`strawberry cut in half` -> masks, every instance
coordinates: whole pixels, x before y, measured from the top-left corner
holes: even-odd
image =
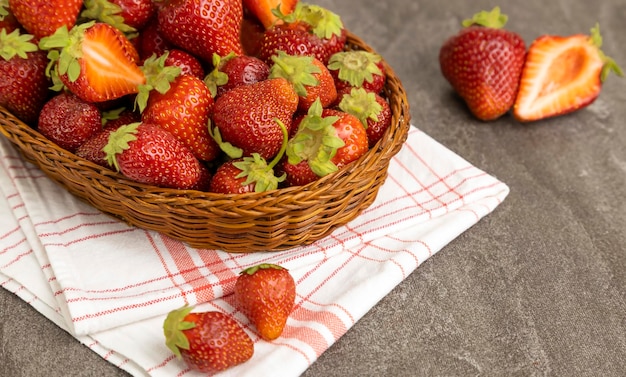
[[[618,76],[623,76],[621,69],[614,60],[608,57],[600,50],[602,40],[598,24],[591,31],[591,36],[579,34],[566,37],[545,35],[538,38],[531,44],[523,70],[520,85],[513,112],[514,117],[519,121],[526,122],[567,114],[583,108],[593,103],[600,94],[603,82],[611,71],[615,72]]]

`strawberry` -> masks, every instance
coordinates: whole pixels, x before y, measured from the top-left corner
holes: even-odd
[[[135,38],[137,45],[137,49],[141,60],[145,60],[153,55],[160,56],[165,52],[174,48],[174,45],[164,38],[158,28],[158,19],[155,15],[141,31],[141,33]]]
[[[327,107],[335,101],[337,97],[337,93],[333,77],[323,63],[313,56],[301,56],[289,55],[279,50],[276,55],[272,56],[273,65],[271,66],[269,77],[274,78],[282,77],[286,79],[293,85],[299,97],[298,110],[306,112],[316,99],[319,99],[323,107]]]
[[[48,88],[51,84],[45,73],[48,62],[45,52],[40,51],[32,40],[33,36],[28,34],[20,34],[20,30],[16,29],[8,34],[3,28],[0,32],[0,78],[0,104],[25,123],[35,127],[41,109],[50,96]]]
[[[61,26],[71,29],[75,24],[83,4],[83,0],[9,0],[9,6],[15,17],[26,30],[38,39],[51,35]]]
[[[365,128],[368,140],[368,147],[371,148],[381,139],[384,133],[389,127],[391,123],[392,114],[389,103],[377,93],[369,92],[362,88],[347,88],[342,92],[341,99],[338,105],[338,109],[357,117]]]
[[[166,345],[177,357],[182,358],[189,368],[211,375],[247,361],[252,357],[254,350],[254,344],[248,335],[232,317],[220,312],[192,312],[193,307],[185,307],[171,311],[167,316],[164,322],[163,327]]]
[[[162,35],[173,44],[190,53],[197,56],[207,63],[211,63],[214,52],[223,57],[232,52],[238,55],[243,55],[243,49],[240,39],[240,31],[243,15],[243,6],[241,0],[164,0],[158,7],[158,25]]]
[[[525,42],[517,33],[502,29],[508,19],[505,15],[501,14],[499,8],[495,7],[491,12],[481,12],[475,15],[473,19],[464,21],[465,28],[445,41],[439,52],[439,61],[442,74],[467,105],[470,111],[476,118],[486,121],[496,119],[509,111],[515,100],[526,52]]]
[[[591,36],[578,34],[567,37],[544,35],[536,39],[529,48],[526,62],[522,74],[519,90],[513,112],[516,119],[524,122],[538,120],[574,112],[591,104],[600,94],[603,82],[611,71],[615,72],[618,76],[623,76],[621,69],[614,60],[607,56],[600,50],[602,43],[599,26],[597,24],[591,31]]]
[[[240,158],[228,161],[219,166],[212,178],[209,189],[209,191],[227,194],[240,194],[248,192],[262,192],[277,189],[280,183],[286,179],[284,174],[279,177],[276,177],[273,169],[280,161],[284,154],[286,148],[288,137],[287,127],[280,120],[275,119],[283,133],[283,145],[279,152],[269,164],[257,153],[253,153],[252,156]]]
[[[156,13],[156,7],[151,0],[84,0],[85,9],[81,13],[82,18],[96,20],[110,24],[125,33],[133,33],[143,28]]]
[[[282,130],[275,120],[280,120],[290,131],[292,118],[298,107],[298,96],[293,87],[288,81],[282,78],[264,80],[256,83],[240,86],[232,89],[216,99],[213,111],[214,136],[224,151],[226,142],[231,145],[239,152],[227,152],[232,157],[250,156],[254,153],[258,153],[263,158],[268,159],[275,156],[281,148],[283,140]]]
[[[255,57],[244,55],[237,56],[230,54],[223,58],[215,56],[213,62],[214,68],[213,72],[205,78],[205,82],[214,93],[218,96],[238,86],[252,84],[267,79],[269,75],[269,67],[266,63]]]
[[[181,68],[181,74],[186,74],[194,76],[202,80],[205,75],[204,68],[201,63],[197,58],[190,54],[184,51],[179,49],[173,48],[168,51],[168,54],[165,60],[165,66],[175,66]]]
[[[60,27],[53,35],[41,39],[39,45],[41,49],[50,50],[48,56],[54,63],[54,68],[61,82],[76,95],[87,102],[102,102],[107,101],[138,92],[139,86],[145,83],[146,79],[137,63],[138,53],[130,42],[119,30],[108,24],[91,22],[76,26],[69,31],[66,27]]]
[[[106,154],[103,149],[108,143],[110,134],[116,131],[121,126],[110,125],[110,126],[102,129],[90,137],[76,149],[75,153],[77,156],[85,159],[103,167],[111,168],[106,158]]]
[[[312,176],[305,166],[292,167],[288,165],[297,165],[307,160],[308,166],[317,177],[321,177],[336,171],[351,162],[357,159],[368,151],[368,141],[366,131],[358,118],[345,112],[332,109],[323,109],[319,100],[316,100],[307,113],[297,125],[297,131],[289,141],[286,152],[288,158],[283,163],[282,170],[287,173],[286,181],[289,185],[296,181],[300,184],[309,183]],[[299,172],[297,177],[291,176],[289,172]]]
[[[271,57],[279,51],[283,51],[290,55],[300,55],[313,56],[327,66],[330,56],[344,49],[347,36],[343,23],[338,15],[329,10],[319,6],[298,2],[294,11],[288,15],[279,15],[282,22],[278,23],[266,30],[259,48],[258,56],[267,63],[271,65]]]
[[[93,135],[102,129],[102,123],[100,110],[93,104],[89,103],[70,93],[66,92],[62,92],[49,100],[42,108],[38,121],[38,129],[41,134],[64,149],[73,152],[82,144]]]
[[[386,73],[383,65],[381,56],[372,52],[361,50],[352,50],[335,53],[331,56],[328,63],[328,68],[335,81],[335,85],[338,91],[348,88],[362,88],[374,93],[379,93],[382,91],[386,81]]]
[[[288,318],[294,307],[296,294],[296,286],[293,278],[287,269],[274,264],[260,264],[242,271],[236,281],[234,291],[234,298],[237,306],[255,326],[262,339],[270,341],[276,339],[282,334]]]
[[[128,178],[141,183],[167,188],[188,189],[195,187],[202,176],[200,163],[186,146],[170,133],[161,127],[150,123],[139,122],[119,127],[116,131],[110,134],[108,143],[104,148],[108,164]]]
[[[208,125],[214,102],[208,88],[201,79],[192,75],[182,74],[175,78],[168,90],[162,93],[153,90],[149,95],[147,105],[142,112],[142,121],[160,126],[172,134],[190,149],[196,158],[203,161],[210,161],[216,158],[219,152],[219,148],[209,133]]]
[[[278,9],[280,14],[287,15],[294,11],[298,0],[243,0],[243,4],[245,8],[259,20],[259,21],[266,29],[270,27],[279,19],[275,14],[275,10]]]

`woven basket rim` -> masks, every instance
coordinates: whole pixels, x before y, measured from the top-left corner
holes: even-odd
[[[244,241],[236,240],[237,246],[231,247],[227,233],[225,239],[203,240],[198,238],[211,237],[211,228],[199,229],[198,237],[193,234],[196,224],[192,223],[188,234],[183,234],[188,220],[205,216],[220,231],[230,232],[237,229],[237,220],[241,220],[244,228],[247,220],[253,224],[248,228],[254,228],[254,221],[263,223],[276,213],[288,219],[291,200],[294,204],[312,197],[329,195],[335,201],[342,201],[342,192],[346,195],[357,188],[351,182],[367,183],[371,177],[376,193],[386,178],[386,172],[390,159],[399,151],[407,136],[410,118],[408,100],[402,84],[391,67],[382,59],[388,78],[384,92],[392,110],[392,123],[379,142],[358,160],[335,172],[307,185],[282,188],[262,193],[222,194],[193,190],[180,190],[156,187],[132,181],[118,173],[81,158],[61,148],[44,137],[37,131],[22,122],[0,105],[0,132],[11,141],[27,160],[34,163],[55,181],[63,186],[76,196],[102,211],[140,228],[157,231],[199,248],[215,248],[235,252],[272,251],[287,249],[299,245],[297,231],[293,230],[288,242],[271,239],[275,232],[281,233],[278,224],[269,224],[270,231],[262,229],[250,236],[253,240],[248,248]],[[341,215],[346,219],[340,219],[310,239],[303,237],[302,245],[314,242],[355,217],[373,201],[371,197],[355,198],[353,202],[345,204],[347,209],[344,214],[339,208],[332,214],[321,214],[319,219]],[[68,172],[79,171],[77,181],[90,179],[91,185],[101,185],[104,191],[113,190],[114,199],[120,200],[120,209],[111,209],[111,202],[99,203],[102,198],[100,192],[92,193],[89,186],[86,191],[82,186],[86,182],[72,182]],[[361,49],[372,52],[376,52],[353,33],[347,32],[347,49]],[[172,222],[164,228],[154,223],[161,220]],[[323,212],[324,208],[316,208],[314,203],[309,210],[313,212]],[[228,207],[233,214],[230,220],[222,216],[230,215]],[[360,200],[366,202],[361,208],[357,207]],[[151,216],[152,207],[160,210]],[[221,229],[220,219],[224,220],[225,229]],[[164,208],[172,214],[160,213]],[[132,216],[126,216],[125,210],[132,212]],[[52,158],[57,165],[50,166]],[[170,220],[169,216],[181,216]],[[367,165],[368,169],[357,168]],[[262,248],[269,244],[269,249]]]

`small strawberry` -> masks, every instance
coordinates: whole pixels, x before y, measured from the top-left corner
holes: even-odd
[[[297,131],[289,141],[286,152],[288,159],[282,163],[282,170],[287,173],[286,180],[288,184],[304,184],[309,183],[312,176],[304,165],[293,167],[289,165],[298,165],[305,160],[310,169],[319,178],[336,171],[365,154],[368,149],[368,141],[366,131],[358,118],[345,112],[332,109],[323,109],[318,99],[311,107],[306,115],[299,122]],[[297,177],[291,174],[298,173]]]
[[[214,374],[247,361],[252,357],[254,350],[254,343],[234,318],[220,312],[192,312],[193,307],[185,307],[171,311],[167,316],[164,322],[163,327],[166,345],[177,357],[182,358],[189,368],[204,373]]]
[[[328,63],[328,68],[335,81],[338,92],[346,88],[362,88],[374,93],[381,93],[386,81],[386,72],[380,55],[372,52],[361,50],[352,50],[335,53],[331,56]]]
[[[251,156],[254,152],[266,159],[274,157],[281,149],[283,138],[283,133],[275,118],[279,119],[290,131],[292,118],[298,107],[298,96],[293,87],[288,81],[282,78],[276,78],[234,88],[217,98],[214,106],[212,119],[216,130],[214,136],[224,151],[224,143],[228,143],[238,149],[240,153],[229,153],[232,158],[244,156]]]
[[[443,75],[453,88],[466,103],[472,114],[479,119],[484,121],[493,120],[508,112],[515,100],[526,53],[526,48],[523,39],[516,33],[502,29],[508,18],[500,12],[500,8],[496,7],[490,12],[481,12],[475,15],[473,19],[464,21],[465,28],[447,40],[440,49],[439,58],[440,67]]]
[[[137,64],[138,54],[132,44],[119,30],[108,24],[91,22],[76,26],[69,31],[65,26],[61,27],[52,35],[41,40],[38,46],[45,50],[50,50],[48,55],[61,82],[77,96],[88,102],[102,102],[107,101],[138,92],[139,86],[145,83],[146,79],[140,68]]]
[[[211,63],[213,52],[223,57],[232,52],[238,55],[243,55],[243,49],[240,39],[240,31],[243,15],[242,0],[165,0],[158,7],[158,15],[159,29],[164,37],[177,46],[200,58],[207,63]]]
[[[299,97],[298,109],[303,112],[307,111],[316,99],[319,99],[323,107],[328,107],[337,99],[337,93],[333,77],[323,63],[316,58],[311,56],[305,56],[289,55],[279,50],[276,55],[272,56],[272,60],[273,64],[270,69],[269,78],[276,78],[281,77],[286,79],[293,85]]]
[[[93,104],[87,102],[68,92],[62,92],[49,100],[42,108],[38,121],[38,129],[41,134],[64,149],[73,152],[82,144],[91,137],[102,129],[102,123],[100,110]]]
[[[116,131],[110,134],[108,144],[104,147],[108,164],[128,178],[141,183],[167,188],[188,189],[195,187],[202,176],[200,163],[189,149],[169,132],[159,126],[148,123],[140,122],[119,127]]]
[[[381,139],[384,133],[389,127],[391,123],[392,115],[391,109],[389,104],[385,99],[375,92],[369,92],[362,88],[345,88],[342,93],[340,102],[337,107],[340,110],[353,115],[357,117],[366,129],[368,140],[368,145],[371,149]]]
[[[238,86],[252,84],[267,79],[269,75],[269,67],[266,63],[255,57],[243,55],[235,56],[234,54],[230,54],[222,59],[218,56],[214,56],[213,65],[215,67],[213,72],[204,79],[213,94],[214,91],[217,97]]]
[[[279,9],[280,14],[287,15],[294,11],[298,0],[243,0],[243,4],[246,9],[255,16],[266,29],[272,26],[279,19],[275,14],[275,10]]]
[[[314,56],[326,66],[331,55],[343,50],[347,37],[345,28],[339,16],[331,11],[320,6],[298,2],[294,11],[288,15],[276,14],[283,21],[278,23],[266,30],[258,52],[260,58],[271,65],[271,57],[279,51],[283,51],[290,55],[299,55]]]
[[[28,33],[32,34],[38,39],[51,35],[60,27],[64,26],[68,29],[72,28],[76,22],[83,4],[83,0],[9,0],[9,6],[13,14]]]
[[[601,92],[602,84],[612,70],[619,76],[623,76],[621,69],[614,60],[607,56],[600,50],[602,43],[599,26],[597,24],[591,31],[591,36],[579,34],[566,37],[545,35],[538,38],[531,44],[523,71],[519,90],[513,112],[516,119],[524,122],[538,120],[574,112],[589,105],[594,102]]]
[[[22,121],[35,127],[40,112],[45,103],[49,98],[49,92],[48,87],[52,84],[46,75],[46,68],[48,61],[45,52],[38,50],[37,45],[32,42],[33,35],[26,34],[20,34],[20,30],[16,29],[8,34],[3,28],[0,33],[0,106],[3,106]]]
[[[81,17],[110,24],[125,33],[132,33],[142,29],[156,13],[156,7],[152,0],[84,0],[84,9],[81,14]]]
[[[261,338],[270,341],[276,339],[282,334],[288,318],[294,308],[296,295],[296,284],[288,270],[275,264],[260,264],[242,271],[235,282],[234,297],[237,306],[256,327]]]
[[[274,172],[274,168],[280,161],[285,151],[288,138],[287,128],[280,120],[276,119],[275,120],[283,132],[283,146],[279,152],[269,164],[257,153],[253,153],[252,156],[230,160],[220,165],[213,176],[210,184],[209,191],[227,194],[240,194],[250,192],[262,192],[277,189],[280,183],[285,180],[285,174],[277,178]]]

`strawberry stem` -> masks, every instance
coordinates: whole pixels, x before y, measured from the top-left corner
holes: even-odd
[[[597,22],[596,25],[591,29],[590,34],[590,39],[592,44],[597,47],[599,52],[600,56],[604,63],[601,73],[601,80],[603,83],[611,72],[615,73],[618,77],[623,77],[623,72],[621,68],[614,59],[606,55],[601,49],[603,43],[603,39],[600,32],[600,27]]]
[[[256,265],[252,267],[247,268],[240,272],[241,275],[245,274],[252,275],[258,271],[260,269],[268,269],[287,270],[283,267],[275,264],[265,263],[261,263],[263,264]]]
[[[508,20],[508,16],[501,13],[500,8],[497,6],[490,11],[482,11],[475,14],[471,19],[467,19],[462,22],[462,25],[465,27],[476,25],[497,29],[503,28],[506,24]]]

